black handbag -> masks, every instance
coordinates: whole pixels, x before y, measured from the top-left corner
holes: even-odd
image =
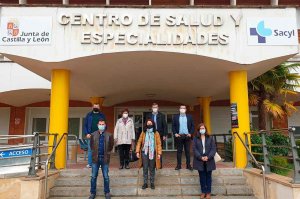
[[[134,162],[138,160],[140,158],[137,158],[136,153],[134,151],[130,151],[129,154],[129,160],[130,162]]]

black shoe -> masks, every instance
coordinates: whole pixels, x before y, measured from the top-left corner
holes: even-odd
[[[151,189],[155,189],[155,187],[154,183],[151,183]]]
[[[142,189],[144,189],[148,188],[148,184],[144,183],[142,187]]]
[[[175,169],[176,170],[180,170],[181,168],[181,166],[177,165]]]
[[[96,195],[97,194],[90,194],[89,199],[95,199]]]
[[[123,169],[125,167],[122,165],[120,165],[119,169]]]
[[[193,171],[193,167],[192,169],[191,165],[189,165],[185,168],[191,171]]]

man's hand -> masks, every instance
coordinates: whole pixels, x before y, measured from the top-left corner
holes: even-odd
[[[175,137],[179,138],[177,137],[180,137],[180,135],[176,133],[175,136]]]
[[[91,134],[87,134],[86,136],[89,140],[91,138]]]
[[[137,158],[140,158],[140,154],[138,153],[136,153]]]
[[[158,154],[157,159],[160,159],[161,157],[161,155],[159,155]]]
[[[204,161],[208,161],[208,157],[206,155],[204,158]]]
[[[166,141],[167,137],[165,136],[163,136],[163,141]]]
[[[191,134],[187,134],[187,137],[191,137]]]

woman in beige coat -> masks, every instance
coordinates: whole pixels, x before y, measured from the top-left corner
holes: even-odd
[[[135,132],[134,123],[132,119],[128,117],[129,112],[127,108],[122,111],[122,116],[121,118],[117,120],[114,131],[114,138],[115,142],[118,147],[120,159],[120,169],[124,169],[124,165],[126,169],[129,169],[129,153],[132,145],[133,145],[135,138]]]

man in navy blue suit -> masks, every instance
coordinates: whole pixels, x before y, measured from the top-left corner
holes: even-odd
[[[181,163],[183,148],[184,148],[186,159],[186,169],[193,170],[190,163],[190,146],[192,134],[194,133],[194,122],[192,117],[190,114],[186,114],[186,106],[181,104],[180,109],[180,114],[178,114],[174,115],[172,123],[172,130],[176,140],[177,144],[177,165],[175,169],[176,170],[180,170],[181,168]]]

